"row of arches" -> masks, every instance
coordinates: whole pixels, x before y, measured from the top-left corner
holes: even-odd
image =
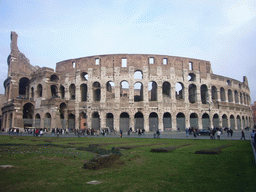
[[[59,109],[59,119],[61,123],[62,128],[78,129],[93,128],[97,130],[102,126],[106,126],[112,129],[120,129],[127,132],[131,125],[134,129],[146,129],[146,131],[154,131],[158,129],[167,130],[171,128],[175,129],[177,128],[184,129],[189,126],[191,127],[202,128],[206,129],[209,127],[230,127],[233,129],[241,129],[251,126],[251,118],[247,116],[237,115],[230,114],[229,116],[225,114],[220,115],[216,113],[212,116],[207,113],[200,114],[193,112],[186,116],[182,111],[176,114],[171,114],[170,112],[166,112],[160,115],[156,112],[151,112],[150,114],[146,115],[141,112],[138,112],[132,115],[127,112],[122,112],[118,115],[115,116],[113,113],[109,113],[101,114],[97,111],[93,112],[88,116],[84,111],[79,114],[79,125],[76,125],[76,116],[72,113],[67,113],[67,107],[65,103],[61,103]],[[34,113],[34,107],[32,103],[28,103],[23,106],[23,119],[24,127],[35,127],[54,128],[52,122],[52,115],[49,111],[44,114]],[[9,122],[5,122],[5,127],[12,127],[13,121],[13,115],[11,112],[8,119],[7,114],[5,114],[5,120],[9,119]],[[114,123],[116,121],[119,123]]]
[[[207,104],[212,99],[213,100],[222,101],[241,104],[250,105],[250,97],[248,94],[229,89],[227,91],[221,86],[218,90],[216,86],[211,87],[210,94],[208,88],[205,84],[201,85],[199,89],[195,84],[191,83],[188,88],[188,101],[191,103],[196,103],[200,99],[203,104]],[[172,97],[173,93],[171,92],[175,91],[175,98],[178,100],[185,100],[185,91],[184,84],[180,82],[176,83],[175,88],[171,89],[172,87],[170,83],[166,81],[161,85],[161,91],[158,91],[158,84],[154,81],[149,82],[147,85],[147,90],[144,89],[144,84],[138,81],[134,84],[133,89],[133,96],[134,102],[144,101],[144,91],[148,91],[148,101],[158,101],[159,94],[162,94],[163,100],[169,102]],[[114,81],[108,81],[104,87],[98,82],[93,82],[91,87],[92,91],[92,101],[100,101],[102,96],[102,88],[106,88],[106,99],[114,99],[116,96],[116,87]],[[65,99],[75,100],[77,95],[76,90],[76,84],[70,84],[67,92],[63,85],[51,85],[50,87],[51,93],[51,97],[59,97]],[[129,98],[131,93],[129,83],[125,80],[120,82],[120,95],[121,99]],[[80,100],[81,102],[88,101],[89,97],[89,91],[88,84],[82,83],[79,90],[81,98]],[[43,86],[38,83],[36,91],[38,97],[42,97]],[[34,89],[32,86],[31,91],[31,98],[34,99]],[[68,97],[65,97],[65,93],[69,93]],[[211,93],[211,98],[209,97]],[[197,96],[200,95],[200,97]]]

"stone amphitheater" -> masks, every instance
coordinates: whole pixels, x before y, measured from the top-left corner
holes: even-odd
[[[164,55],[142,54],[121,54],[99,55],[66,60],[57,63],[55,69],[44,67],[32,66],[24,54],[19,51],[17,44],[18,35],[11,31],[11,52],[7,59],[8,67],[8,76],[4,82],[6,100],[2,108],[3,120],[3,128],[8,129],[12,127],[24,128],[28,127],[45,128],[82,129],[92,128],[96,130],[107,127],[117,131],[121,130],[126,131],[130,128],[134,129],[144,129],[148,131],[155,131],[159,129],[163,131],[182,129],[190,127],[202,129],[217,127],[230,127],[235,130],[253,126],[250,93],[248,82],[245,75],[242,82],[234,79],[214,74],[209,61]]]

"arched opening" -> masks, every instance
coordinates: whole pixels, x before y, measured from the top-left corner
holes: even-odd
[[[134,117],[134,128],[135,130],[139,129],[143,130],[141,129],[144,129],[144,117],[142,113],[141,112],[137,112]]]
[[[120,124],[119,126],[120,130],[124,131],[122,132],[127,132],[129,130],[130,124],[129,118],[129,114],[125,112],[124,112],[120,114]]]
[[[138,71],[135,71],[134,75],[134,79],[143,79],[143,75],[142,71],[136,70]]]
[[[188,76],[188,81],[192,81],[195,82],[196,80],[196,75],[193,73],[189,73]]]
[[[219,119],[219,115],[218,114],[214,114],[213,119],[213,126],[216,127],[220,127],[219,122],[220,122]]]
[[[184,100],[184,94],[185,96],[184,91],[184,86],[181,82],[177,82],[179,83],[176,83],[175,87],[176,99],[179,100]]]
[[[190,84],[189,87],[189,102],[191,103],[195,103],[197,100],[197,88],[194,84]]]
[[[120,84],[120,96],[122,100],[123,102],[123,100],[127,100],[128,102],[129,96],[129,83],[126,81],[122,81]]]
[[[112,132],[114,129],[114,117],[112,113],[107,113],[106,118],[106,125]]]
[[[28,78],[24,77],[20,79],[19,82],[19,97],[23,99],[24,97],[24,99],[28,99],[29,95],[29,84],[30,82]]]
[[[237,129],[241,130],[241,119],[239,115],[237,117]]]
[[[138,82],[134,84],[134,102],[138,102],[143,101],[143,84],[139,82]]]
[[[56,74],[53,74],[52,76],[51,74],[50,81],[54,82],[58,82],[59,78]]]
[[[202,85],[201,88],[201,98],[202,104],[207,104],[209,101],[208,93],[208,89],[206,85]]]
[[[81,84],[80,86],[81,98],[82,103],[83,102],[87,101],[87,84]]]
[[[51,128],[51,114],[50,113],[46,113],[44,117],[44,128]]]
[[[151,114],[150,112],[149,119],[149,131],[151,131],[156,132],[158,128],[158,117],[157,113],[153,112]]]
[[[234,115],[231,115],[230,118],[230,127],[231,129],[235,129],[235,119]]]
[[[61,109],[59,109],[60,115],[61,125],[63,129],[66,129],[67,121],[65,117],[67,112],[67,105],[65,103],[61,103],[59,108]]]
[[[234,93],[235,95],[235,103],[239,103],[238,93],[236,89]]]
[[[60,86],[60,91],[61,99],[64,99],[65,97],[65,89],[63,85]]]
[[[75,90],[76,88],[74,84],[71,84],[69,88],[70,98],[70,100],[75,100],[76,96],[75,93],[77,92]]]
[[[212,96],[212,100],[218,100],[217,89],[215,86],[212,86],[212,94],[211,92]]]
[[[86,72],[82,72],[81,75],[81,80],[84,81],[88,81],[88,77],[89,77],[87,73]]]
[[[38,97],[42,97],[42,91],[43,89],[41,84],[38,84],[37,87],[37,95]]]
[[[111,99],[114,99],[115,97],[115,86],[114,82],[110,81],[108,82],[107,82],[106,86],[107,92],[107,96],[106,94],[107,100],[107,101]]]
[[[242,118],[242,126],[241,124],[243,130],[245,127],[245,119],[243,115]]]
[[[222,87],[220,89],[220,95],[221,99],[220,97],[221,101],[226,101],[225,89]]]
[[[165,112],[167,113],[164,113],[163,118],[163,122],[164,130],[171,130],[172,126],[172,121],[171,114],[169,112]]]
[[[243,104],[243,95],[240,91],[240,104]]]
[[[231,90],[229,88],[228,93],[228,102],[233,102],[233,94]]]
[[[86,113],[82,112],[80,115],[80,129],[87,129],[88,128],[87,125],[87,117]]]
[[[198,115],[195,113],[191,113],[190,116],[190,127],[192,127],[196,129],[198,128]]]
[[[228,127],[228,121],[227,116],[228,115],[224,114],[222,116],[222,125],[223,129],[224,127]]]
[[[76,129],[75,124],[75,115],[71,113],[68,115],[68,128],[69,130],[73,130]]]
[[[51,85],[51,94],[52,98],[57,98],[58,97],[57,92],[57,86],[55,85]]]
[[[99,82],[94,82],[92,87],[93,89],[93,101],[95,101],[96,102],[101,100],[101,86]]]
[[[34,108],[34,105],[30,103],[26,103],[23,107],[23,119],[24,127],[32,127],[33,125]]]
[[[148,97],[149,101],[157,101],[157,83],[153,81],[149,83],[148,86]]]
[[[205,112],[202,116],[202,123],[203,129],[206,129],[211,128],[210,125],[210,119],[208,114],[206,113]]]
[[[35,117],[35,126],[36,128],[40,128],[41,120],[40,114],[36,114]]]
[[[171,98],[171,86],[169,82],[164,82],[162,86],[162,92],[164,99],[166,97]]]
[[[231,86],[231,81],[229,80],[227,80],[226,85]]]
[[[185,115],[182,113],[178,113],[176,117],[177,125],[177,129],[184,130],[185,130],[186,125],[185,122]]]
[[[34,88],[32,86],[31,91],[31,99],[34,100]]]
[[[100,117],[98,112],[94,112],[92,115],[92,128],[96,130],[99,130],[100,128]]]

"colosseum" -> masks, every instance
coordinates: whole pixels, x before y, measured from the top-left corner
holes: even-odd
[[[230,127],[234,130],[252,126],[252,115],[249,85],[246,77],[241,81],[214,74],[209,61],[164,55],[142,54],[121,54],[99,55],[66,60],[57,63],[55,69],[31,65],[25,55],[19,51],[17,44],[18,35],[11,31],[11,52],[7,59],[8,69],[8,76],[4,82],[6,100],[2,108],[3,120],[3,128],[6,130],[12,127],[23,128],[27,127],[48,128],[81,129],[93,128],[97,131],[104,126],[117,131],[121,130],[126,131],[131,127],[135,129],[144,129],[149,132],[158,129],[164,131],[182,129],[193,127],[201,129],[217,127]]]

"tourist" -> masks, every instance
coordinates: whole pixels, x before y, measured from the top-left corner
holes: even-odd
[[[242,129],[241,134],[241,139],[240,140],[244,139],[245,140],[246,140],[245,137],[244,131]]]
[[[217,135],[217,139],[220,140],[220,138],[221,132],[219,128],[216,133]]]
[[[120,137],[122,137],[123,132],[120,128]]]

